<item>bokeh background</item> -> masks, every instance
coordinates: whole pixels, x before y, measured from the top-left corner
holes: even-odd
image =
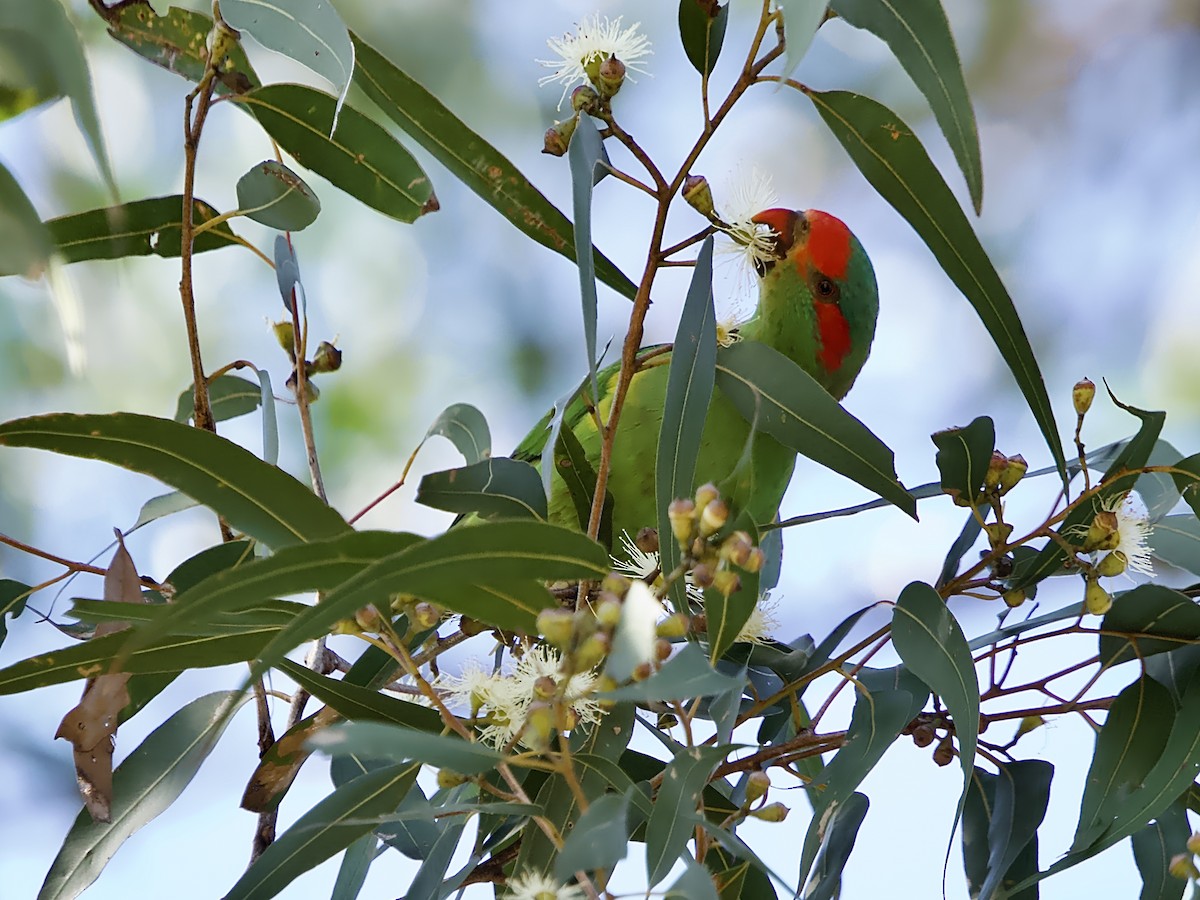
[[[1011,291],[1033,344],[1065,438],[1071,435],[1070,387],[1079,377],[1104,378],[1125,403],[1169,411],[1165,436],[1188,454],[1200,433],[1200,165],[1200,7],[1192,0],[945,0],[978,116],[985,172],[984,211],[975,226]],[[332,503],[350,515],[393,482],[430,422],[450,402],[472,402],[488,416],[497,453],[505,452],[585,368],[576,274],[570,262],[530,242],[415,147],[433,180],[442,210],[409,226],[384,218],[311,176],[324,211],[296,240],[314,339],[336,339],[346,358],[315,406],[317,441]],[[753,166],[771,174],[784,206],[827,208],[851,224],[874,260],[883,304],[873,356],[845,404],[895,450],[898,472],[909,486],[937,479],[930,433],[986,413],[996,420],[999,448],[1045,466],[1050,456],[985,329],[907,224],[873,193],[800,95],[766,86],[750,92],[696,166],[721,191]],[[616,103],[621,122],[671,172],[699,130],[698,78],[678,45],[674,3],[338,1],[343,20],[429,88],[518,165],[561,209],[571,209],[567,164],[538,153],[560,91],[537,86],[546,39],[596,11],[638,22],[654,42],[649,75],[627,85]],[[0,420],[40,412],[129,410],[169,416],[190,376],[177,290],[178,262],[154,258],[70,267],[76,313],[42,283],[0,280]],[[934,579],[963,515],[947,501],[924,501],[919,525],[890,509],[793,529],[787,535],[777,637],[822,636],[853,610],[896,595],[911,579]],[[235,807],[255,760],[253,714],[242,712],[182,799],[121,849],[88,897],[220,897],[246,864],[254,818]],[[0,897],[33,897],[79,807],[69,747],[51,739],[61,714],[78,701],[78,683],[4,698],[0,751]],[[846,900],[890,893],[937,897],[961,774],[902,740],[863,786],[873,801],[844,883]],[[0,458],[0,531],[68,558],[106,560],[113,526],[129,527],[160,484],[95,463],[6,448]],[[184,80],[150,66],[111,40],[83,1],[70,2],[85,39],[108,150],[125,200],[179,191]],[[252,255],[232,248],[196,258],[198,309],[207,368],[243,357],[269,369],[278,387],[290,372],[266,322],[282,315],[272,272]],[[66,103],[61,101],[0,125],[0,159],[13,170],[45,218],[109,202]],[[923,99],[879,40],[835,20],[823,27],[795,77],[817,88],[848,88],[880,99],[913,126],[965,206],[965,187]],[[1062,719],[1023,740],[1021,752],[1059,764],[1040,851],[1045,866],[1068,848],[1092,737],[1084,722]],[[204,134],[196,193],[222,210],[234,207],[237,176],[271,153],[269,141],[240,113],[218,104]],[[650,220],[645,199],[610,179],[596,193],[596,243],[637,281]],[[192,510],[137,532],[128,543],[140,569],[159,576],[218,538],[211,516]],[[1043,898],[1135,896],[1139,884],[1127,843],[1042,885]],[[118,734],[118,760],[176,708],[202,693],[239,685],[243,671],[230,667],[182,677]],[[783,508],[785,517],[866,500],[860,488],[802,461]],[[795,790],[779,796],[795,810],[789,822],[745,832],[766,858],[792,877],[808,806]],[[362,520],[362,526],[433,532],[448,518],[411,502],[416,478]],[[0,654],[3,665],[69,641],[31,610],[15,621]],[[647,340],[671,338],[687,274],[666,270],[656,284]],[[715,94],[727,88],[752,27],[757,3],[734,0],[724,58],[713,77]],[[280,824],[291,822],[328,791],[327,765],[314,758],[285,803]],[[377,862],[362,897],[400,896],[414,864],[391,852]],[[1135,420],[1099,397],[1084,437],[1095,446],[1134,431]],[[58,573],[55,567],[0,546],[0,576],[34,583]],[[1045,478],[1017,490],[1010,509],[1033,526],[1054,499]],[[83,577],[31,604],[59,622],[71,596],[99,596],[99,578]],[[295,409],[281,402],[282,466],[305,478]],[[315,81],[313,75],[249,42],[263,80]],[[620,344],[630,305],[602,288],[599,334]],[[727,265],[718,270],[718,302],[726,311],[753,301],[745,279]],[[327,895],[336,860],[295,883],[283,897]],[[1087,642],[1020,659],[1031,672],[1088,655]],[[450,445],[435,439],[420,454],[414,475],[457,464]],[[988,629],[997,609],[971,600],[955,607],[970,635]],[[223,425],[223,433],[258,451],[261,428],[252,416]],[[691,234],[701,222],[682,205],[671,218],[669,240]],[[1080,590],[1074,581],[1042,591],[1043,609],[1056,608]],[[956,838],[947,879],[949,896],[965,895]],[[642,872],[635,847],[621,884],[636,891]],[[244,220],[237,230],[266,249],[270,233]],[[1114,689],[1135,676],[1116,672]]]

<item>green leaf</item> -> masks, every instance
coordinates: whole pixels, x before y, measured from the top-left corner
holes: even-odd
[[[226,665],[252,660],[281,628],[277,625],[268,625],[231,634],[205,635],[168,635],[130,652],[122,658],[122,671],[131,673],[180,672],[188,669]],[[87,678],[106,672],[118,653],[125,653],[128,633],[113,633],[58,650],[31,657],[0,669],[0,695],[19,693],[39,687]]]
[[[813,875],[804,891],[804,900],[833,900],[840,895],[841,877],[855,843],[859,829],[869,808],[869,799],[861,793],[853,793],[837,808],[823,826],[824,837],[814,865]]]
[[[34,206],[9,170],[0,163],[0,274],[19,274],[29,278],[38,278],[46,270],[52,250],[52,237],[43,224]]]
[[[1073,866],[1092,857],[1136,832],[1165,810],[1189,789],[1200,769],[1200,733],[1195,726],[1200,710],[1200,677],[1194,676],[1184,692],[1179,709],[1167,739],[1159,744],[1161,753],[1136,790],[1110,797],[1112,806],[1107,808],[1107,831],[1087,846],[1072,851],[1044,871],[1031,875],[1014,888],[1013,892]]]
[[[578,437],[572,428],[558,429],[554,447],[553,466],[563,479],[575,509],[580,531],[587,532],[590,519],[590,512],[597,481],[597,476]],[[598,540],[611,551],[613,546],[612,531],[613,497],[606,489],[601,514]],[[544,478],[541,485],[545,488],[546,484]]]
[[[253,412],[260,406],[262,394],[260,386],[254,382],[237,376],[227,374],[221,376],[209,383],[208,388],[210,404],[215,422],[220,422]],[[182,424],[187,424],[191,419],[194,408],[193,388],[190,386],[179,395],[174,420]]]
[[[336,679],[321,675],[304,666],[283,658],[276,667],[345,718],[354,721],[376,721],[433,733],[441,732],[443,725],[440,715],[431,708],[387,695],[375,690],[357,685],[342,679]]]
[[[962,630],[943,600],[929,585],[914,581],[902,591],[894,609],[891,637],[896,650],[907,668],[937,694],[953,718],[958,745],[959,761],[964,773],[964,788],[957,807],[952,831],[960,819],[972,776],[979,724],[979,690],[973,660]]]
[[[684,858],[685,871],[672,885],[663,896],[663,900],[724,900],[726,893],[718,894],[714,880],[714,874],[689,856]],[[695,0],[681,0],[685,3]],[[773,894],[768,900],[774,900]],[[767,900],[767,898],[758,898],[758,900]]]
[[[646,866],[649,888],[657,885],[669,872],[684,851],[693,829],[691,814],[695,812],[700,796],[716,765],[729,751],[729,747],[684,747],[668,765],[665,771],[646,830]]]
[[[287,167],[274,160],[266,160],[247,171],[237,182],[237,196],[241,213],[260,223],[282,231],[300,231],[316,220],[320,210],[320,200],[304,181]]]
[[[299,84],[276,84],[263,87],[241,96],[239,100],[279,145],[301,165],[329,180],[333,185],[387,216],[405,222],[412,222],[425,213],[438,210],[438,203],[428,178],[411,154],[382,127],[350,105],[342,107],[336,133],[330,138],[329,133],[336,105],[335,99],[326,93]]]
[[[221,16],[232,28],[248,33],[265,47],[283,54],[307,67],[330,82],[337,95],[337,105],[330,129],[331,134],[337,127],[337,115],[346,97],[354,68],[354,49],[345,26],[333,5],[327,0],[222,0]]]
[[[425,439],[437,435],[447,438],[464,457],[469,466],[491,457],[491,438],[489,426],[483,414],[474,406],[464,403],[456,403],[446,408],[434,421],[426,432]]]
[[[548,593],[539,588],[543,602],[538,606],[527,593],[506,593],[503,586],[539,580],[598,578],[608,573],[608,557],[602,547],[579,533],[545,523],[515,520],[460,528],[382,558],[326,594],[322,602],[295,619],[263,653],[261,663],[269,664],[297,645],[323,635],[332,624],[366,604],[393,593],[412,593],[499,627],[534,632],[538,612],[553,602]],[[466,590],[476,584],[500,587],[478,595]]]
[[[194,82],[202,78],[208,63],[207,38],[213,28],[213,20],[206,14],[172,6],[165,15],[158,16],[148,2],[109,8],[105,16],[109,32],[115,39],[151,62]],[[242,46],[238,43],[230,46],[215,83],[215,92],[219,95],[237,94],[258,86],[260,82],[249,62]]]
[[[968,790],[962,819],[963,823],[962,840],[964,865],[971,897],[977,896],[989,874],[989,861],[992,851],[989,839],[996,813],[996,793],[1000,777],[976,767]],[[1038,872],[1038,838],[1035,830],[1004,874],[1005,887]],[[1015,900],[1038,900],[1037,888],[1030,888],[1017,894],[1005,895]]]
[[[547,501],[538,470],[525,462],[504,457],[486,458],[465,467],[430,473],[421,478],[415,498],[416,502],[438,509],[459,513],[477,513],[486,518],[526,518],[545,521],[547,514]]]
[[[382,722],[353,722],[331,726],[311,736],[308,740],[309,747],[333,755],[353,755],[363,758],[400,762],[413,761],[450,769],[464,775],[482,774],[494,768],[504,757],[500,752],[484,743],[469,743],[456,735],[443,735]]]
[[[628,811],[629,795],[607,794],[595,800],[583,814],[567,836],[562,849],[554,864],[554,873],[560,882],[568,882],[577,871],[610,870],[627,855],[629,843]],[[636,788],[630,790],[636,794]]]
[[[830,0],[781,0],[778,7],[783,11],[786,42],[786,59],[783,73],[784,77],[790,76],[807,52],[818,30],[825,20]]]
[[[947,552],[942,568],[935,586],[939,589],[954,579],[957,574],[959,566],[963,557],[972,547],[982,531],[982,524],[973,510],[967,516],[961,531]]]
[[[1163,518],[1156,522],[1148,539],[1154,556],[1173,566],[1185,569],[1195,574],[1200,574],[1200,522],[1192,512]]]
[[[331,900],[356,900],[364,884],[371,865],[379,851],[379,839],[373,834],[368,834],[358,839],[345,850],[342,859],[331,895]]]
[[[597,128],[590,116],[578,112],[576,127],[570,141],[568,153],[572,183],[575,246],[580,285],[586,354],[588,362],[592,396],[598,405],[600,396],[597,378],[597,304],[595,267],[591,234],[591,215],[593,188],[607,171],[608,158]]]
[[[435,97],[360,38],[352,34],[356,50],[356,83],[381,110],[462,182],[530,238],[572,260],[577,259],[572,224],[509,160],[460,120]],[[619,293],[632,300],[637,288],[604,254],[594,251],[596,273],[603,282]]]
[[[1178,802],[1172,804],[1152,822],[1133,834],[1131,840],[1134,859],[1143,883],[1140,900],[1182,900],[1187,881],[1175,877],[1170,871],[1171,860],[1186,843],[1192,832],[1186,812],[1186,803]]]
[[[704,696],[718,695],[731,691],[741,692],[745,684],[744,680],[718,672],[711,666],[703,652],[694,644],[689,643],[678,653],[664,663],[661,669],[643,681],[630,684],[604,694],[605,699],[621,702],[682,701]]]
[[[982,416],[976,418],[967,426],[934,433],[931,438],[937,448],[936,461],[941,477],[942,491],[952,497],[958,506],[974,505],[983,486],[995,445],[994,425],[990,417]]]
[[[1112,607],[1102,620],[1099,641],[1100,662],[1105,667],[1170,651],[1200,639],[1200,607],[1188,596],[1160,585],[1144,584],[1116,597]]]
[[[829,829],[832,818],[840,816],[847,805],[853,810],[859,802],[853,800],[857,788],[912,719],[913,696],[906,690],[864,688],[857,694],[846,741],[822,771],[819,780],[811,784],[808,792],[813,808],[813,815],[804,839],[799,867],[798,880],[803,884],[821,849],[830,843]],[[848,821],[853,821],[855,817],[852,812]]]
[[[0,3],[0,31],[19,36],[19,40],[33,51],[43,76],[52,79],[56,92],[70,98],[76,122],[84,136],[94,159],[111,194],[117,195],[116,184],[106,151],[82,41],[62,2],[40,2],[31,4],[21,3]],[[6,198],[0,197],[0,208],[4,208]]]
[[[182,211],[182,196],[174,195],[146,199],[109,207],[70,214],[48,220],[45,224],[60,259],[67,263],[155,255],[165,258],[179,257]],[[240,240],[231,229],[227,221],[206,230],[193,240],[193,253],[200,253],[239,244]],[[217,217],[217,211],[203,200],[195,199],[193,203],[193,224],[200,225]],[[8,274],[13,271],[5,265],[0,271]]]
[[[785,356],[767,345],[751,341],[743,341],[718,350],[716,383],[748,421],[786,446],[847,477],[891,502],[912,516],[916,516],[916,500],[896,478],[893,453],[857,419],[852,416],[807,373]]]
[[[1081,528],[1085,530],[1100,509],[1107,505],[1111,506],[1138,482],[1138,474],[1129,471],[1143,466],[1157,445],[1159,434],[1165,421],[1165,412],[1145,411],[1123,404],[1113,396],[1113,402],[1141,420],[1142,424],[1135,436],[1123,445],[1106,470],[1096,493],[1088,500],[1077,505],[1065,518],[1057,533],[1073,543],[1078,543],[1077,534]],[[1042,549],[1032,564],[1013,580],[1013,587],[1022,588],[1036,583],[1058,570],[1066,557],[1066,550],[1056,541],[1051,540]]]
[[[975,117],[953,36],[940,0],[833,0],[831,8],[850,25],[870,31],[886,42],[899,62],[925,96],[966,180],[975,212],[981,211],[983,187],[979,140]]]
[[[590,767],[577,772],[577,785],[569,784],[562,775],[555,773],[546,778],[536,795],[535,804],[541,808],[546,819],[562,834],[568,834],[580,817],[580,793],[590,804],[605,794],[609,783],[606,777],[594,768]],[[572,758],[597,757],[620,761],[622,768],[628,771],[623,754],[630,740],[634,724],[634,710],[631,703],[616,706],[601,722],[574,728],[569,736],[569,746]],[[514,871],[531,871],[547,874],[552,873],[559,851],[540,829],[525,828],[522,833],[521,845]],[[661,771],[661,763],[652,759],[649,764],[658,766],[657,771]],[[636,782],[644,779],[642,775],[631,775]]]
[[[665,536],[673,534],[667,509],[674,499],[693,496],[697,458],[715,380],[716,342],[716,321],[712,290],[712,263],[713,239],[706,239],[699,252],[677,329],[670,362],[655,464],[655,492],[658,533]],[[675,539],[660,540],[661,568],[664,573],[673,572],[679,564],[680,550]],[[671,583],[669,595],[673,606],[680,611],[686,608],[686,586],[682,578]],[[681,22],[685,5],[696,6],[696,0],[681,0]],[[714,649],[715,658],[733,641],[731,635],[729,642],[718,651]]]
[[[392,813],[407,793],[416,777],[418,765],[400,764],[370,772],[340,787],[302,816],[255,860],[226,896],[224,900],[264,900],[275,895],[302,874],[343,850],[374,829],[378,821]]]
[[[238,707],[245,702],[236,693],[222,692],[200,697],[181,708],[149,735],[113,772],[112,821],[106,824],[95,823],[85,809],[78,815],[50,869],[38,895],[38,900],[56,900],[75,897],[94,881],[125,840],[168,808],[190,782],[219,739],[232,716],[218,714],[228,703]]]
[[[680,0],[678,15],[679,32],[686,55],[693,66],[703,77],[712,72],[721,51],[728,19],[729,5],[719,5],[718,0]]]
[[[1183,470],[1188,474],[1172,473],[1173,478],[1180,493],[1196,515],[1200,517],[1200,454],[1195,454],[1175,463],[1175,468]]]
[[[1174,720],[1174,705],[1167,689],[1148,676],[1143,675],[1119,693],[1110,708],[1104,724],[1097,736],[1095,749],[1085,783],[1072,850],[1077,851],[1085,849],[1103,836],[1122,800],[1139,787],[1159,757]]]
[[[945,271],[975,309],[1008,364],[1046,440],[1065,483],[1066,463],[1049,400],[1036,359],[1013,302],[960,206],[912,130],[891,110],[871,99],[853,93],[807,91],[820,115],[873,187],[914,227]]]
[[[0,645],[2,645],[7,635],[7,618],[17,619],[24,610],[30,591],[29,586],[11,579],[0,579]]]
[[[1011,870],[1034,837],[1045,816],[1054,769],[1050,763],[1039,760],[1025,760],[1000,766],[995,786],[994,804],[988,833],[989,853],[986,878],[980,890],[979,900],[988,900],[1007,895],[1002,893],[1005,887],[1018,881],[1024,873]]]
[[[14,420],[0,424],[0,445],[37,448],[80,457],[97,459],[152,476],[180,490],[224,517],[233,527],[273,548],[336,536],[349,530],[341,516],[294,478],[233,443],[214,434],[164,419],[129,413],[103,415],[53,414]]]

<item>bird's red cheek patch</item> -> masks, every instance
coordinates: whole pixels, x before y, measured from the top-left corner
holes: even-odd
[[[821,346],[818,356],[820,362],[827,372],[833,373],[839,369],[844,359],[851,349],[851,337],[848,323],[838,306],[834,303],[816,302],[814,305],[816,313]]]

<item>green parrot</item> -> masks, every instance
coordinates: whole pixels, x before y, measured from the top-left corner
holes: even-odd
[[[760,291],[754,315],[737,326],[738,339],[763,342],[793,360],[839,401],[850,389],[870,352],[878,311],[878,292],[872,265],[860,242],[841,220],[825,212],[771,208],[756,214],[751,221],[768,226],[775,238],[772,259],[757,265]],[[607,489],[613,499],[612,537],[635,536],[641,528],[657,526],[654,483],[657,450],[671,355],[660,347],[642,350],[651,356],[631,381],[618,426]],[[718,388],[713,393],[699,447],[695,487],[706,482],[719,483],[733,472],[743,453],[752,427]],[[793,472],[796,453],[761,432],[752,445],[753,481],[747,496],[725,496],[734,511],[745,509],[758,524],[773,521]],[[588,404],[586,385],[567,406],[562,427],[573,432],[594,470],[599,465],[601,439]],[[580,517],[560,472],[553,472],[548,520],[567,527],[580,528]],[[514,452],[514,458],[536,461],[543,451],[552,414],[547,415]],[[599,372],[599,418],[607,421],[618,377],[619,363]]]

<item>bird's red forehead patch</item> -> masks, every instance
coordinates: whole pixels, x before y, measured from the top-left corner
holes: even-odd
[[[804,214],[809,224],[809,232],[806,245],[807,257],[815,269],[834,279],[840,279],[845,276],[852,250],[850,231],[841,220],[827,213],[816,210],[809,210]]]

